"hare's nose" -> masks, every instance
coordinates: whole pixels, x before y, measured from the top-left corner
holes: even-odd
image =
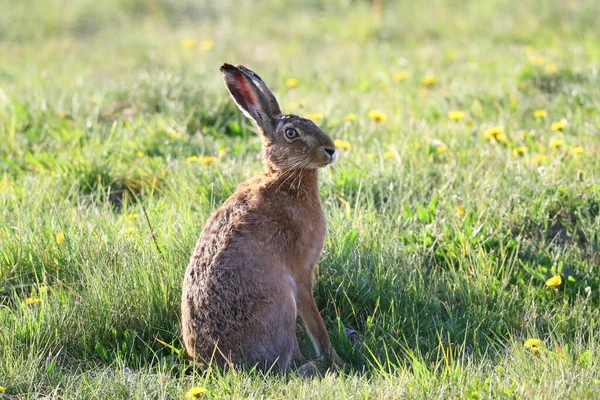
[[[335,148],[324,148],[324,151],[332,158],[335,153]]]

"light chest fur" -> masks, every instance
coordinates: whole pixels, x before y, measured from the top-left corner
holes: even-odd
[[[264,177],[262,184],[249,186],[255,188],[248,193],[250,209],[256,207],[251,214],[255,215],[253,223],[258,224],[264,234],[255,236],[264,247],[272,248],[272,254],[277,255],[289,269],[294,278],[297,274],[305,275],[309,269],[312,276],[312,269],[318,261],[322,250],[326,233],[326,222],[319,198],[317,176],[316,171],[307,171],[302,177],[304,182],[301,190],[294,190],[293,185],[283,185]],[[246,185],[242,185],[238,191],[244,191]]]

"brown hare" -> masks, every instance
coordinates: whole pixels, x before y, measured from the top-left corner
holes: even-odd
[[[262,152],[266,172],[243,183],[208,220],[198,241],[185,274],[181,304],[183,341],[189,355],[199,361],[211,361],[222,366],[229,364],[251,366],[267,369],[285,370],[302,360],[296,336],[296,315],[300,313],[318,355],[327,366],[344,364],[333,348],[312,294],[313,273],[324,243],[326,224],[319,196],[317,168],[329,165],[336,159],[335,146],[331,138],[311,121],[295,115],[282,115],[276,98],[258,75],[242,65],[225,64],[220,68],[225,85],[233,99],[245,116],[253,120],[262,139]]]

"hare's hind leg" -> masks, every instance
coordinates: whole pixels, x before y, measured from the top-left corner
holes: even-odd
[[[246,363],[249,365],[259,365],[260,368],[268,370],[273,369],[279,371],[283,371],[288,370],[292,362],[299,362],[302,356],[300,352],[296,335],[296,307],[294,297],[285,295],[285,299],[272,304],[263,314],[254,331],[245,352],[246,354]]]

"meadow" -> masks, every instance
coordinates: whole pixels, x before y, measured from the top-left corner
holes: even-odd
[[[501,398],[598,398],[600,394],[600,157],[600,27],[596,0],[375,1],[275,0],[264,1],[154,0],[0,0],[0,398],[128,399],[183,398],[194,387],[202,398]],[[328,234],[315,282],[315,296],[337,352],[348,364],[344,371],[313,379],[250,371],[189,368],[180,338],[179,310],[183,273],[204,222],[241,182],[262,171],[256,129],[239,113],[223,85],[218,68],[223,62],[244,64],[259,73],[278,97],[283,111],[313,118],[336,142],[340,155],[335,166],[321,171],[321,197],[328,222]],[[306,357],[311,358],[311,345],[299,321],[299,336]]]

